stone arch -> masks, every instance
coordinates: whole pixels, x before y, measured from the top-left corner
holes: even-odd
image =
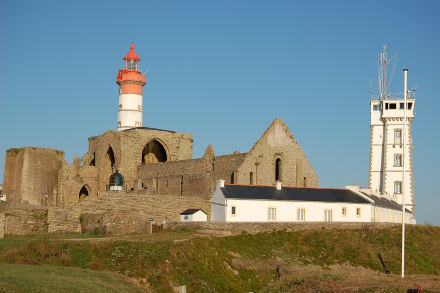
[[[168,155],[164,145],[158,140],[157,139],[153,139],[148,142],[144,147],[142,151],[142,164],[148,164],[162,162],[167,162],[168,160]]]
[[[91,190],[89,186],[86,184],[87,185],[83,185],[78,194],[79,201],[80,201],[87,197],[91,194]]]
[[[275,161],[275,181],[281,181],[282,179],[282,163],[281,158],[277,158]]]

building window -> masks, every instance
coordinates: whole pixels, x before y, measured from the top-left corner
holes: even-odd
[[[299,209],[297,209],[297,221],[299,221],[304,222],[305,220],[305,209],[301,208]]]
[[[402,111],[404,108],[404,103],[400,103],[399,107]]]
[[[269,206],[268,211],[267,217],[268,221],[276,221],[276,208],[274,207],[270,207]]]
[[[408,103],[408,107],[407,105],[408,110],[411,110],[412,108],[412,103]]]
[[[361,216],[361,208],[356,208],[356,216],[359,217]]]
[[[394,134],[394,144],[401,144],[402,142],[401,136],[402,132],[401,129],[395,129]]]
[[[328,209],[327,209],[325,210],[324,211],[324,221],[327,222],[332,222],[332,210]]]
[[[307,179],[305,176],[303,180],[304,180],[303,184],[304,182],[303,186],[306,187],[307,187]]]
[[[346,207],[342,207],[342,216],[346,217],[347,215],[347,208]]]
[[[400,154],[395,154],[394,157],[394,166],[397,167],[401,167],[402,165],[402,155]]]
[[[400,194],[402,193],[401,188],[401,183],[403,182],[399,181],[395,181],[394,184],[394,193],[396,194]]]
[[[387,103],[385,103],[385,109],[388,110],[389,108],[389,104]]]
[[[392,109],[396,109],[396,103],[390,103],[389,106],[390,111]]]
[[[231,175],[231,179],[230,180],[231,184],[234,184],[235,182],[235,172],[232,172]]]
[[[379,109],[379,105],[375,104],[377,105],[373,105],[373,111],[378,111]]]
[[[231,209],[231,216],[236,216],[236,206],[232,206]]]
[[[254,183],[253,172],[250,172],[250,177],[249,175],[250,180],[250,184],[253,185]]]
[[[184,215],[184,219],[187,220],[188,220],[188,215]]]
[[[275,181],[277,181],[281,180],[281,159],[279,158],[277,158],[275,162]]]

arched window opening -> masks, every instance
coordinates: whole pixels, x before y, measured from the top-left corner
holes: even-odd
[[[307,187],[307,179],[308,178],[304,177],[304,185],[303,183],[304,187]]]
[[[107,184],[108,182],[108,178],[114,173],[115,169],[115,158],[113,150],[111,146],[110,145],[106,153],[103,161],[101,165],[102,167],[101,172],[101,178],[105,178],[104,181],[105,179],[104,183]]]
[[[231,175],[231,179],[230,180],[231,184],[235,184],[235,172],[232,172]]]
[[[115,162],[115,158],[113,150],[110,146],[106,154],[106,164],[107,162],[110,166],[112,170],[114,167]]]
[[[148,164],[162,162],[166,162],[167,160],[167,155],[165,149],[161,143],[156,140],[153,140],[148,143],[147,143],[142,152],[142,164]]]
[[[96,165],[95,158],[95,152],[93,152],[92,160],[91,160],[89,165],[91,166],[95,166]]]
[[[81,189],[79,193],[79,201],[80,201],[89,196],[89,193],[86,187],[86,185],[84,185]]]
[[[253,172],[250,172],[250,184],[253,185],[254,183],[254,179]]]
[[[277,158],[275,164],[275,181],[281,181],[281,159],[279,158]]]

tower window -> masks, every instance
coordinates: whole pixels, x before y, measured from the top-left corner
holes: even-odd
[[[395,129],[394,134],[394,144],[401,144],[402,142],[401,136],[402,132],[402,130],[400,129]]]
[[[408,107],[407,105],[408,110],[411,110],[412,108],[412,103],[408,103]]]
[[[275,181],[277,181],[281,180],[281,159],[279,158],[277,158],[275,162]]]
[[[389,108],[389,104],[387,103],[385,103],[385,109],[388,110]]]
[[[379,109],[379,105],[375,104],[377,105],[373,105],[373,111],[378,111]]]
[[[235,184],[235,180],[236,180],[235,176],[235,172],[232,172],[231,175],[231,180],[230,178],[231,184]]]
[[[396,109],[396,103],[390,103],[389,105],[389,109]]]
[[[394,193],[396,194],[400,194],[402,193],[401,189],[401,185],[403,183],[400,181],[395,181],[394,184]]]
[[[402,155],[400,154],[395,154],[394,159],[394,166],[397,167],[401,167],[402,165]]]
[[[399,105],[401,110],[405,109],[404,108],[404,103],[400,103],[400,105]]]
[[[253,172],[250,172],[250,184],[253,185],[254,183]]]

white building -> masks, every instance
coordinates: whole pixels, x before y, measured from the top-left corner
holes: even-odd
[[[207,220],[207,215],[203,210],[199,209],[187,209],[180,214],[180,221],[183,222],[206,222]]]
[[[401,219],[401,206],[394,202],[384,198],[369,196],[354,187],[348,187],[344,189],[325,188],[283,187],[279,181],[276,186],[239,185],[224,184],[224,180],[218,180],[215,191],[211,199],[211,221],[224,222],[393,222],[398,223]],[[411,219],[407,216],[406,221]]]
[[[402,195],[404,195],[405,205],[409,209],[414,213],[415,208],[412,145],[412,133],[411,128],[414,117],[415,102],[415,92],[408,91],[406,85],[406,77],[407,69],[404,70],[404,92],[407,91],[407,100],[405,106],[404,94],[390,94],[386,93],[385,79],[386,71],[386,52],[381,54],[379,73],[380,98],[371,98],[370,107],[371,117],[369,183],[370,190],[395,201],[400,204],[402,203]],[[405,173],[402,167],[405,166]],[[406,120],[403,118],[406,114]]]

